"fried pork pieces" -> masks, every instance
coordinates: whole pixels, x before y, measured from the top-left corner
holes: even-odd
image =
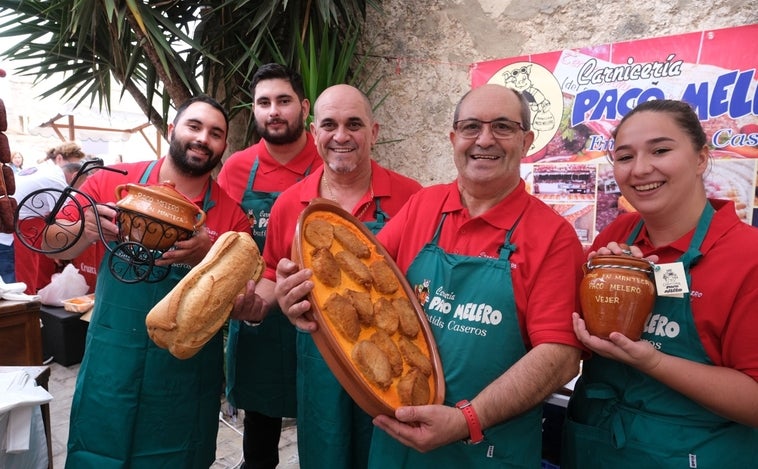
[[[346,289],[345,294],[351,302],[353,306],[356,310],[361,324],[367,326],[371,326],[373,322],[374,307],[371,298],[370,293],[348,289]]]
[[[333,226],[334,236],[343,247],[348,251],[352,253],[359,258],[366,259],[370,257],[370,249],[366,244],[347,227],[338,224]]]
[[[410,302],[407,298],[396,298],[391,302],[397,314],[399,323],[399,329],[402,335],[411,339],[415,338],[419,334],[420,327],[415,310]]]
[[[338,335],[351,345],[343,346],[355,368],[371,386],[380,390],[394,392],[401,405],[421,405],[429,403],[432,396],[429,379],[432,373],[432,361],[414,341],[423,339],[419,334],[421,327],[416,309],[400,287],[400,281],[388,262],[379,256],[373,255],[370,246],[348,226],[313,217],[305,223],[303,234],[305,241],[313,247],[310,251],[310,265],[317,283],[324,286],[328,296],[321,309]]]
[[[339,265],[334,257],[328,248],[318,248],[313,251],[311,260],[312,260],[311,267],[317,279],[329,287],[336,287],[340,285],[341,281],[341,273]]]
[[[432,364],[428,357],[411,341],[401,336],[398,341],[399,350],[404,359],[409,365],[418,369],[426,376],[430,376],[432,373]]]
[[[304,229],[304,236],[307,241],[316,248],[324,248],[328,249],[331,247],[334,236],[333,226],[329,222],[322,220],[316,219],[309,222]]]
[[[369,340],[375,344],[384,354],[387,357],[390,364],[393,376],[397,377],[401,376],[403,369],[403,359],[397,346],[390,336],[385,331],[379,330],[370,336]]]
[[[371,289],[372,282],[372,277],[368,267],[354,254],[349,251],[340,251],[334,256],[340,268],[352,279],[367,290]]]
[[[353,306],[350,300],[337,293],[332,293],[324,304],[324,311],[344,338],[353,343],[358,339],[361,329],[357,311]]]
[[[423,373],[417,369],[411,369],[411,371],[401,378],[397,384],[397,389],[400,400],[403,405],[424,405],[428,403],[430,399],[430,390],[428,381]]]
[[[386,391],[392,383],[392,367],[387,357],[379,347],[369,340],[362,340],[355,345],[351,353],[352,360],[365,377],[376,386]]]
[[[396,292],[399,288],[399,284],[394,273],[385,260],[380,259],[371,263],[369,267],[374,284],[376,290],[381,293],[390,295]]]

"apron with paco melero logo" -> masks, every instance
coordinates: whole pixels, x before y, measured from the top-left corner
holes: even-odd
[[[226,351],[227,367],[227,398],[232,405],[245,410],[258,412],[271,417],[296,417],[296,357],[295,346],[296,336],[295,329],[278,307],[274,306],[261,324],[255,327],[249,326],[238,320],[230,320]],[[256,156],[240,205],[252,222],[251,227],[253,236],[261,253],[264,248],[271,209],[281,192],[268,192],[252,190],[260,163]],[[304,175],[308,175],[312,169],[308,166]]]
[[[745,468],[758,466],[758,429],[747,427],[719,416],[646,374],[622,363],[596,355],[584,363],[583,370],[570,402],[564,429],[561,467],[582,469],[593,467],[632,468],[649,467],[672,468]],[[697,332],[690,302],[690,292],[682,298],[658,296],[641,338],[650,342],[664,353],[707,365],[712,365]],[[707,202],[688,249],[680,258],[686,272],[687,284],[691,285],[690,269],[702,255],[699,249],[707,233],[715,209]],[[628,245],[634,242],[643,225],[641,220],[627,239]]]
[[[406,275],[411,285],[428,293],[420,301],[424,307],[440,353],[446,384],[445,405],[450,406],[463,399],[471,399],[501,375],[527,353],[519,325],[511,276],[510,256],[517,248],[510,240],[521,216],[507,232],[498,258],[465,256],[447,253],[438,244],[441,230],[447,214],[443,214],[433,238],[419,253],[410,266]],[[539,468],[541,458],[541,425],[542,409],[538,406],[513,419],[484,430],[485,440],[477,445],[456,442],[423,454],[403,445],[379,429],[375,429],[370,458],[370,468]]]
[[[78,375],[71,413],[66,467],[71,469],[90,468],[152,468],[161,467],[206,469],[214,462],[223,374],[222,336],[220,331],[194,356],[185,360],[176,359],[168,351],[158,347],[148,336],[145,324],[146,315],[189,271],[189,266],[173,265],[165,278],[159,281],[126,283],[115,278],[109,269],[109,257],[107,253],[101,262],[97,283],[97,297],[87,335],[85,353]],[[210,184],[204,198],[203,209],[207,213],[213,206]],[[147,168],[139,182],[146,183],[156,161]]]

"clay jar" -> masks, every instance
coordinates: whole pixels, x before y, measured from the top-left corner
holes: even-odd
[[[115,190],[119,212],[118,221],[122,241],[131,241],[140,243],[149,249],[165,251],[171,247],[175,242],[189,238],[195,230],[203,224],[206,216],[205,212],[198,207],[177,190],[172,182],[164,182],[157,185],[127,184],[118,185]]]
[[[647,318],[652,310],[655,299],[655,285],[652,279],[653,265],[646,260],[630,256],[607,255],[592,257],[584,267],[585,274],[580,286],[580,300],[587,329],[593,335],[608,339],[611,332],[616,331],[635,341],[640,339]]]

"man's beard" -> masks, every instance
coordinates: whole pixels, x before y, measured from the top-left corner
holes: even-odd
[[[291,127],[288,122],[285,132],[282,134],[271,134],[265,125],[261,125],[256,119],[255,123],[256,133],[263,139],[272,144],[281,145],[292,143],[298,140],[305,130],[302,115],[300,115],[294,127]],[[287,123],[283,119],[278,122],[282,122]]]
[[[342,161],[334,161],[326,163],[332,171],[339,174],[348,174],[353,172],[358,166],[356,162],[352,161],[348,162]]]
[[[192,176],[202,176],[210,173],[216,166],[221,159],[221,155],[216,155],[206,146],[198,144],[186,144],[182,141],[178,139],[172,134],[168,152],[170,157],[177,168],[185,174]],[[204,163],[195,163],[187,157],[187,152],[190,148],[194,148],[211,153],[213,155]]]

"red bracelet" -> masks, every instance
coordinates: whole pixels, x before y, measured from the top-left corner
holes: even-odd
[[[463,441],[466,443],[474,445],[483,441],[484,437],[479,419],[471,403],[467,400],[462,400],[455,404],[455,406],[462,411],[467,423],[469,430],[469,439]]]

